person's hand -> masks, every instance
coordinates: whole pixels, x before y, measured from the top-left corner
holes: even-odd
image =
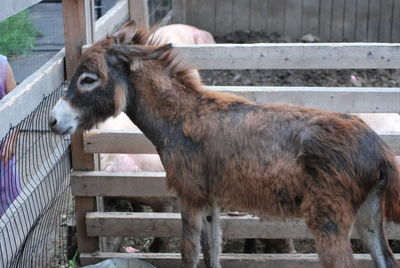
[[[16,146],[17,135],[19,131],[17,130],[15,130],[10,136],[6,138],[4,142],[1,144],[0,145],[0,160],[7,162],[12,159],[16,152]]]

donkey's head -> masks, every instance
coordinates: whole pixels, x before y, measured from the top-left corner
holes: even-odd
[[[71,80],[65,96],[60,99],[51,112],[49,122],[51,129],[55,132],[61,134],[71,134],[75,132],[77,128],[88,129],[112,116],[116,116],[122,111],[124,111],[127,101],[127,92],[135,90],[131,74],[138,71],[143,67],[143,63],[157,58],[172,47],[171,45],[157,46],[152,46],[146,45],[148,41],[148,33],[142,32],[137,32],[133,23],[128,23],[119,31],[115,35],[107,37],[88,48],[82,57],[81,63],[77,68]],[[134,96],[133,92],[129,95]]]

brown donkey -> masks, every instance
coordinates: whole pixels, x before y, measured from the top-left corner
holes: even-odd
[[[357,267],[353,258],[349,237],[353,224],[371,253],[377,267],[398,267],[388,244],[382,227],[384,210],[389,220],[397,220],[400,191],[400,178],[394,155],[379,137],[361,120],[355,116],[281,104],[269,105],[259,105],[243,98],[206,90],[190,68],[179,61],[169,45],[157,46],[156,41],[148,40],[149,33],[136,29],[131,22],[117,33],[98,42],[86,51],[66,93],[59,101],[52,111],[49,124],[54,131],[61,134],[73,134],[77,128],[88,129],[95,124],[124,111],[131,119],[155,145],[166,171],[168,187],[175,190],[182,204],[182,236],[181,247],[183,267],[197,267],[201,243],[206,267],[220,267],[221,235],[219,220],[219,207],[251,212],[260,216],[303,217],[315,237],[319,256],[324,267]]]

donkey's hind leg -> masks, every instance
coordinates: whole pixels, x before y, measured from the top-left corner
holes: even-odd
[[[361,239],[370,251],[376,267],[382,268],[399,267],[395,260],[384,234],[383,227],[383,216],[381,200],[381,193],[378,188],[370,193],[358,211],[355,226],[359,234]]]
[[[219,209],[215,205],[211,207],[204,211],[203,218],[203,225],[201,237],[201,242],[205,266],[208,268],[221,268],[219,261],[219,256],[221,252],[221,232],[219,218]]]
[[[334,200],[325,197],[325,195],[320,195],[311,198],[309,197],[305,199],[302,205],[302,211],[308,227],[315,237],[316,247],[323,267],[338,268],[343,268],[358,267],[353,257],[349,234],[355,215],[351,211],[350,206],[346,206],[346,200],[338,198]]]

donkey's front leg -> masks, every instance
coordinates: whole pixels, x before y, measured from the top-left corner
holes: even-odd
[[[214,205],[203,212],[203,225],[201,237],[201,242],[204,259],[205,266],[208,268],[221,268],[219,261],[219,256],[221,252],[221,232],[219,218],[219,210],[217,206]]]
[[[182,207],[181,211],[182,221],[182,237],[181,244],[182,266],[184,268],[196,268],[199,260],[200,246],[200,238],[202,226],[202,217],[203,211],[186,208]]]

